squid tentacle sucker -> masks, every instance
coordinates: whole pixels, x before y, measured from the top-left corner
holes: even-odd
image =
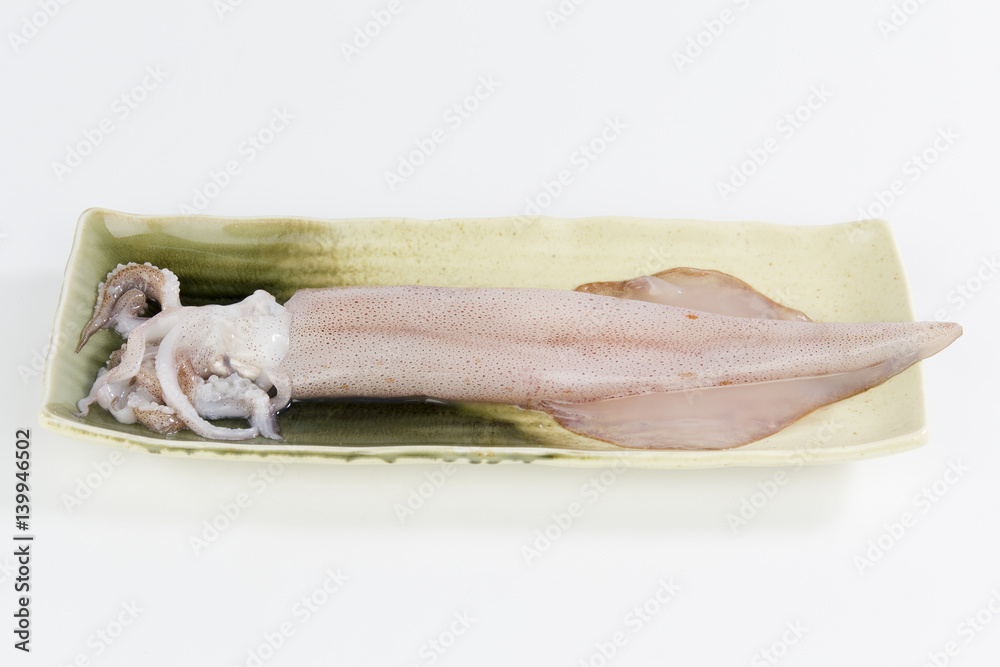
[[[125,424],[138,422],[163,435],[187,428],[210,439],[280,438],[276,415],[294,400],[328,398],[431,398],[440,400],[500,402],[546,412],[571,431],[627,448],[726,449],[759,440],[818,408],[869,389],[944,348],[962,334],[958,324],[935,322],[823,323],[772,300],[736,278],[716,271],[678,268],[626,281],[584,284],[571,291],[539,288],[349,287],[298,290],[283,306],[262,289],[233,305],[181,306],[179,282],[172,272],[145,263],[117,267],[100,286],[94,316],[82,332],[78,351],[100,328],[113,328],[127,340],[100,371],[89,395],[77,404],[82,416],[95,401]],[[226,428],[210,422],[223,416],[247,419],[246,428]],[[142,318],[149,299],[159,302],[160,313]]]

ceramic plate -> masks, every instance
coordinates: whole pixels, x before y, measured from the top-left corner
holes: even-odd
[[[853,460],[914,448],[926,440],[919,364],[868,392],[816,411],[774,435],[744,447],[721,451],[661,451],[625,449],[568,432],[545,414],[503,405],[363,402],[297,403],[279,417],[283,441],[260,439],[233,443],[205,440],[188,431],[160,437],[141,426],[120,424],[102,409],[92,409],[86,419],[74,416],[76,401],[87,394],[98,370],[122,340],[111,331],[98,332],[80,354],[72,353],[82,327],[93,313],[97,285],[119,262],[149,262],[177,273],[185,305],[236,302],[261,287],[283,302],[299,288],[344,285],[421,285],[571,288],[583,283],[631,278],[678,266],[718,269],[741,278],[765,294],[820,321],[911,321],[907,284],[888,224],[875,220],[827,226],[784,226],[752,222],[731,223],[613,217],[559,219],[550,217],[426,220],[390,218],[336,220],[133,215],[93,208],[81,216],[65,274],[46,365],[40,420],[45,426],[66,436],[157,453],[214,457],[345,462],[387,462],[447,460],[493,463],[511,461],[606,466],[621,460],[632,466],[666,468],[804,464]]]

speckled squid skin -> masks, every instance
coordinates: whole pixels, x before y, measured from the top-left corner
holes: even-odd
[[[634,395],[837,374],[872,366],[890,359],[933,354],[957,337],[957,325],[946,323],[824,323],[732,317],[659,304],[579,292],[528,288],[452,288],[404,286],[396,287],[352,287],[300,290],[284,305],[291,316],[289,351],[278,367],[290,377],[293,398],[378,397],[428,396],[445,400],[505,402],[532,408],[544,400],[587,402]]]

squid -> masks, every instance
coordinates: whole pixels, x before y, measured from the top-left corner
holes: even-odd
[[[281,438],[277,416],[295,401],[326,398],[431,399],[442,401],[500,402],[546,413],[569,431],[625,448],[682,449],[728,449],[760,440],[820,407],[868,390],[950,345],[962,334],[959,324],[945,322],[825,323],[774,301],[737,278],[721,272],[681,267],[620,282],[589,283],[570,290],[531,288],[454,288],[423,286],[352,286],[299,290],[283,305],[263,289],[232,305],[182,306],[179,280],[169,269],[133,262],[116,267],[99,286],[94,315],[82,331],[77,353],[98,330],[111,327],[126,340],[99,371],[89,395],[78,402],[80,417],[96,402],[122,423],[138,423],[167,436],[185,428],[206,439]],[[220,418],[246,419],[247,427],[231,428],[211,423]],[[150,299],[161,307],[157,314],[144,318]]]

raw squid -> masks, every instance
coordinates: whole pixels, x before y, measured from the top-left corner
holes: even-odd
[[[349,287],[298,290],[283,306],[261,289],[234,305],[181,306],[178,280],[171,271],[146,264],[126,264],[112,271],[100,286],[94,316],[83,330],[77,352],[98,329],[112,327],[127,341],[99,372],[90,394],[77,404],[82,417],[95,401],[123,423],[139,422],[158,433],[171,434],[185,427],[209,439],[280,438],[276,415],[297,399],[365,397],[501,402],[548,413],[568,430],[626,448],[726,449],[762,439],[817,408],[869,389],[949,345],[962,333],[958,324],[933,322],[865,323],[819,323],[768,298],[732,276],[715,271],[680,268],[617,283],[589,283],[573,291],[535,288]],[[246,428],[226,428],[210,422],[223,416],[247,419]],[[154,317],[143,317],[149,298],[162,307]]]

